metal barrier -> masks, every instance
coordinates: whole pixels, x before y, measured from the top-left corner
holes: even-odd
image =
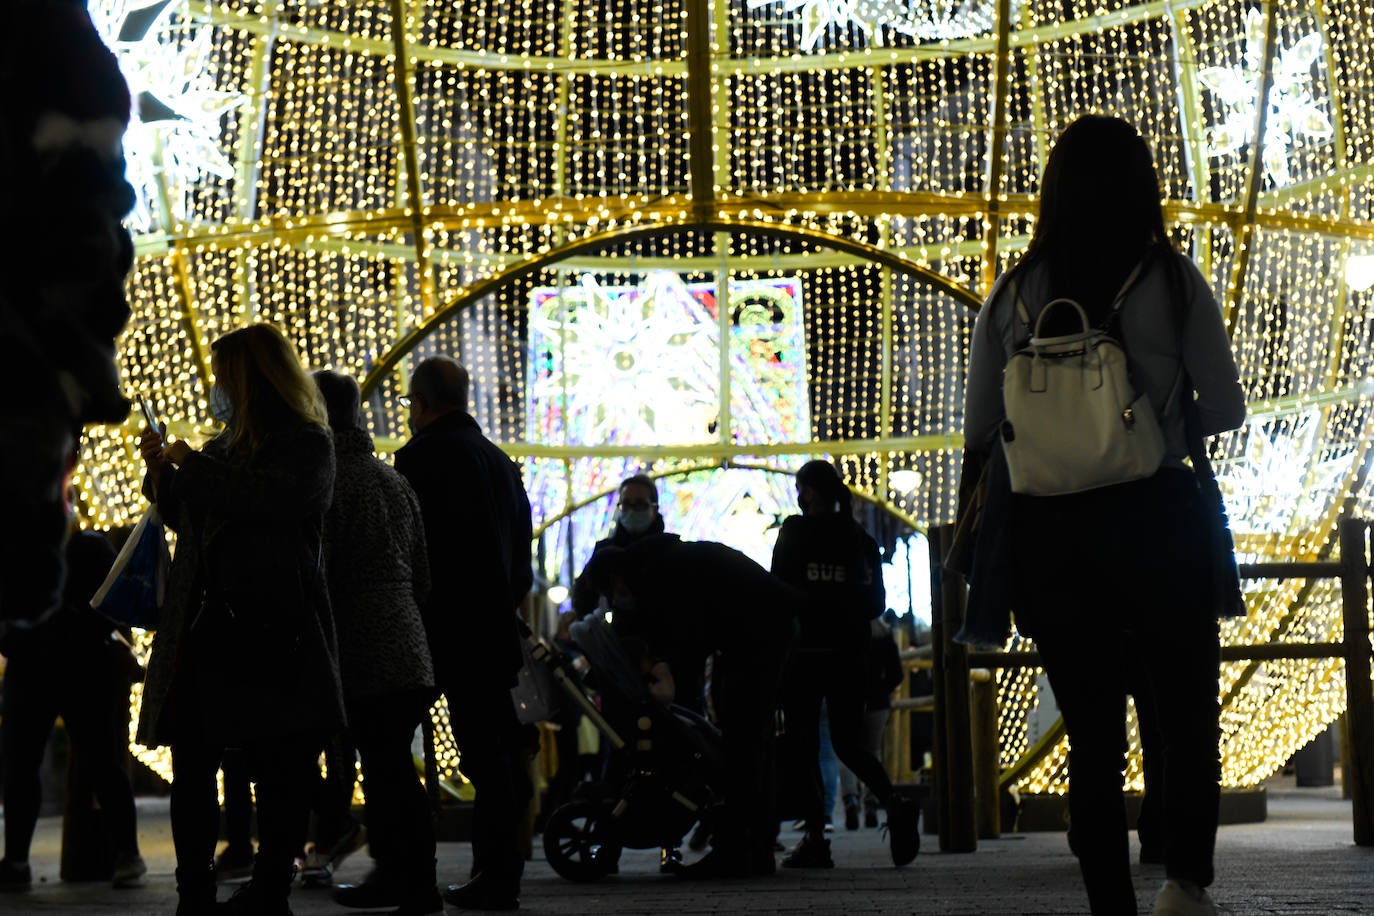
[[[1040,666],[1038,652],[972,652],[952,639],[963,624],[966,586],[961,576],[943,569],[941,563],[953,534],[953,526],[939,526],[928,531],[932,562],[932,620],[929,664],[932,670],[934,726],[932,749],[940,851],[973,852],[977,839],[999,836],[1001,772],[997,745],[996,685],[990,669]],[[1343,641],[1320,643],[1274,643],[1222,646],[1221,661],[1261,661],[1302,658],[1344,658],[1346,679],[1350,793],[1355,844],[1374,847],[1374,690],[1371,686],[1369,523],[1348,517],[1339,523],[1340,561],[1241,564],[1240,573],[1246,579],[1340,579],[1342,586]],[[894,702],[894,713],[923,707],[922,698],[900,698]],[[903,726],[896,722],[888,745],[905,743]],[[900,747],[894,761],[899,774],[910,772]]]

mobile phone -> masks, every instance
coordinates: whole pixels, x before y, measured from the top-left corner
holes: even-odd
[[[161,436],[162,430],[151,401],[147,396],[141,396],[139,399],[141,409],[148,427]]]

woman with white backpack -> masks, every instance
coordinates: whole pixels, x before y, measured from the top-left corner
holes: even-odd
[[[1200,437],[1236,428],[1245,420],[1245,396],[1220,309],[1197,266],[1173,248],[1163,222],[1159,184],[1149,148],[1134,128],[1118,118],[1088,115],[1073,122],[1054,145],[1042,176],[1040,214],[1026,252],[995,287],[978,316],[972,337],[965,411],[965,446],[976,458],[1000,449],[1006,465],[1006,553],[1001,566],[1010,573],[1006,599],[1021,634],[1034,639],[1068,730],[1071,834],[1093,913],[1136,914],[1123,791],[1128,652],[1141,656],[1161,721],[1165,756],[1164,825],[1167,880],[1155,901],[1154,914],[1215,913],[1206,889],[1212,881],[1219,792],[1218,617],[1228,612],[1215,584],[1207,511],[1216,512],[1185,460],[1200,452]],[[1114,365],[1121,390],[1104,399]]]

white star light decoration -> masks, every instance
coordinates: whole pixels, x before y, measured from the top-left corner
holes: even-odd
[[[1338,496],[1353,466],[1355,449],[1312,462],[1312,456],[1318,452],[1322,424],[1319,412],[1313,411],[1294,421],[1289,429],[1253,430],[1247,439],[1244,456],[1218,476],[1235,532],[1252,534],[1286,534],[1309,529]]]
[[[715,413],[718,383],[717,326],[705,309],[697,309],[675,273],[651,273],[636,295],[603,291],[594,276],[583,276],[580,290],[548,299],[531,314],[532,337],[558,349],[562,370],[532,372],[529,402],[545,409],[556,404],[567,424],[561,428],[538,428],[545,441],[559,441],[565,431],[575,443],[687,444],[709,441],[709,424]]]
[[[1333,136],[1333,127],[1326,113],[1317,102],[1309,85],[1313,80],[1312,68],[1321,53],[1323,38],[1318,32],[1307,35],[1276,56],[1263,145],[1262,160],[1265,173],[1275,186],[1282,187],[1292,183],[1289,164],[1289,151],[1301,140],[1321,142]],[[1241,149],[1254,140],[1265,31],[1264,15],[1255,7],[1246,13],[1244,64],[1238,67],[1209,67],[1200,71],[1199,79],[1217,98],[1224,112],[1222,122],[1212,128],[1207,152],[1210,157],[1238,156]]]
[[[214,39],[213,28],[190,26],[185,3],[162,0],[151,4],[134,0],[97,0],[90,5],[91,18],[107,45],[114,51],[134,101],[131,123],[124,140],[128,180],[137,193],[137,202],[127,221],[133,230],[147,232],[163,222],[156,216],[159,172],[165,183],[173,221],[185,220],[187,195],[206,174],[228,179],[234,176],[234,166],[220,147],[223,115],[242,104],[246,96],[217,88],[210,66]]]
[[[943,2],[927,0],[747,0],[748,9],[757,9],[777,2],[788,12],[800,11],[803,31],[802,48],[811,51],[821,45],[831,27],[842,28],[852,23],[861,29],[878,46],[884,42],[884,28],[925,41],[949,40],[984,34],[992,30],[996,21],[996,4],[985,0],[965,0],[961,2]],[[1024,0],[1013,0],[1013,17]]]

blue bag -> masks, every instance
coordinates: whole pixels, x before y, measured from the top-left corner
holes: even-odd
[[[91,599],[91,607],[117,623],[145,630],[155,630],[158,624],[169,557],[163,525],[154,506],[142,516],[118,555],[104,583]]]

